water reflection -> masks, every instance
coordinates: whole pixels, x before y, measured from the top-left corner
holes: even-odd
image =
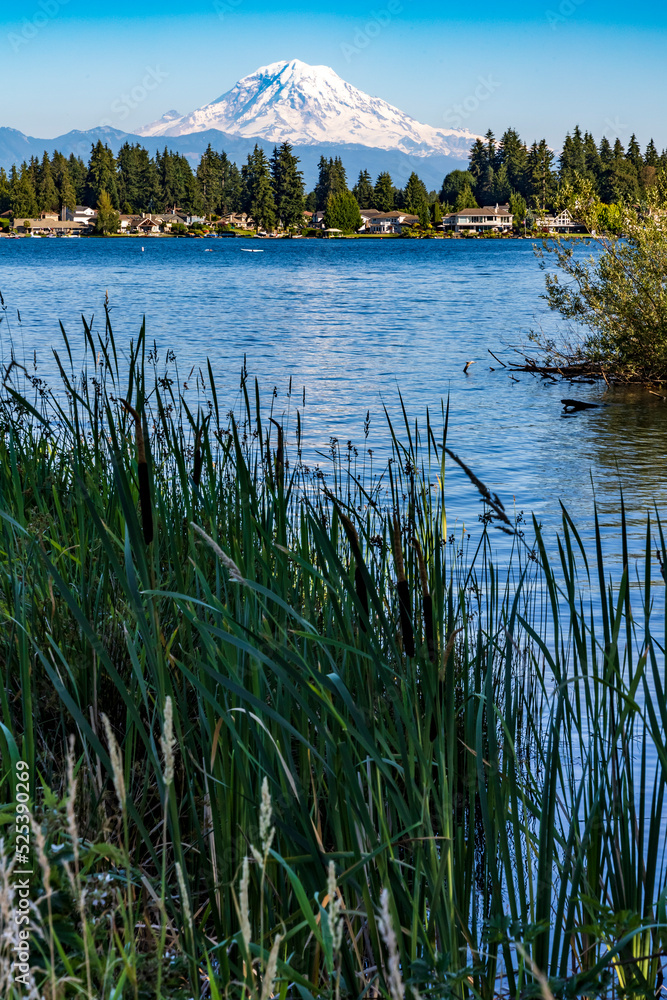
[[[310,453],[327,448],[331,436],[375,449],[378,461],[389,440],[382,407],[400,420],[399,386],[411,420],[423,420],[427,406],[436,417],[450,394],[450,444],[512,509],[534,512],[550,532],[560,525],[560,498],[586,534],[591,535],[593,497],[597,497],[605,533],[612,539],[618,535],[619,484],[623,489],[636,549],[642,548],[645,511],[655,502],[664,509],[667,489],[661,461],[667,427],[667,403],[642,391],[585,385],[568,388],[522,373],[515,382],[487,352],[506,358],[532,327],[555,330],[558,322],[540,298],[544,283],[529,242],[405,241],[265,241],[263,255],[241,254],[237,240],[209,241],[210,254],[198,240],[146,240],[144,254],[136,241],[0,241],[0,288],[11,307],[20,309],[23,322],[13,330],[22,351],[49,365],[51,345],[59,342],[58,319],[63,319],[74,345],[80,342],[80,313],[101,315],[105,289],[109,291],[118,343],[129,343],[145,313],[150,338],[164,351],[173,347],[184,370],[210,357],[226,409],[239,405],[239,373],[244,358],[278,415],[294,409],[294,397],[306,387],[305,427]],[[452,522],[479,532],[477,495],[464,475],[454,467],[447,472],[448,513]],[[609,406],[562,419],[562,396],[608,402]],[[371,410],[371,432],[366,443],[362,429],[366,411]],[[286,397],[290,376],[293,380],[293,398]]]

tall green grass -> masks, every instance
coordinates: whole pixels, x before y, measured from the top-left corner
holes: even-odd
[[[244,372],[236,415],[218,393],[210,364],[184,381],[141,333],[124,358],[115,343],[108,314],[101,335],[84,324],[84,357],[78,364],[64,329],[54,386],[16,362],[5,365],[0,403],[0,645],[4,824],[11,835],[11,762],[23,758],[33,769],[36,840],[34,976],[45,997],[399,997],[653,996],[660,985],[665,932],[666,635],[652,630],[665,589],[655,584],[655,547],[666,562],[661,522],[647,525],[646,561],[632,589],[624,510],[618,519],[625,566],[618,586],[609,583],[600,548],[588,555],[566,510],[557,546],[545,543],[537,524],[528,547],[496,496],[465,466],[489,524],[477,549],[466,556],[447,528],[444,488],[446,459],[459,461],[447,444],[447,411],[419,425],[390,426],[391,462],[378,473],[334,447],[325,473],[304,465],[300,417],[289,428],[269,414]],[[496,525],[515,537],[510,566],[494,565],[490,535]],[[11,887],[6,875],[0,913],[11,930]],[[5,943],[1,970],[7,997],[23,995],[11,984]],[[173,775],[168,764],[171,726],[175,743]]]

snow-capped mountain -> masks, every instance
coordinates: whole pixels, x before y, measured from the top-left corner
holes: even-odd
[[[301,145],[352,143],[379,149],[393,150],[423,157],[437,155],[464,157],[477,136],[465,129],[439,129],[419,122],[382,100],[364,93],[343,80],[334,70],[325,66],[311,66],[298,60],[270,64],[241,79],[233,88],[211,103],[183,116],[171,111],[157,121],[137,130],[138,134],[145,137],[178,136],[214,129],[233,135]]]

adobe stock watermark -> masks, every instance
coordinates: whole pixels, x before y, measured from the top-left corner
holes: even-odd
[[[546,18],[552,30],[555,30],[559,24],[565,23],[586,0],[561,0],[561,2],[556,10],[548,9],[545,13]]]
[[[610,117],[605,119],[605,127],[604,135],[610,135],[617,139],[619,139],[628,132],[629,126],[621,122],[617,115],[613,120]]]
[[[389,0],[386,6],[379,10],[373,10],[366,21],[355,33],[351,42],[342,42],[340,48],[348,65],[355,56],[363,52],[391,21],[396,15],[401,13],[404,9],[400,0]]]
[[[479,109],[480,105],[490,98],[501,87],[501,82],[494,79],[491,74],[485,77],[479,76],[477,87],[460,103],[455,104],[445,111],[443,118],[446,124],[453,128],[458,128],[472,115]]]
[[[221,21],[224,21],[228,14],[233,13],[243,4],[244,0],[214,0],[213,7]]]
[[[62,7],[69,3],[69,0],[38,0],[37,8],[32,17],[23,19],[20,32],[8,32],[7,38],[14,52],[18,52],[25,45],[32,41],[49,22],[56,18]]]
[[[114,121],[119,122],[125,121],[131,113],[139,107],[147,98],[149,94],[157,89],[163,81],[167,79],[169,74],[158,67],[146,67],[144,75],[139,83],[129,91],[123,93],[111,103],[110,109],[115,117],[114,119],[106,118],[99,122],[100,126],[112,126]]]

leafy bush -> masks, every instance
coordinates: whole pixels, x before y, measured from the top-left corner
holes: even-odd
[[[579,213],[591,232],[606,222],[616,232],[602,232],[597,236],[596,253],[583,259],[578,245],[555,238],[545,241],[541,254],[543,267],[548,253],[559,270],[546,274],[546,298],[550,307],[585,332],[574,349],[569,350],[568,361],[586,361],[622,378],[636,380],[667,380],[667,218],[663,210],[639,212],[627,209],[597,214],[594,209]],[[620,227],[624,236],[616,235]]]

